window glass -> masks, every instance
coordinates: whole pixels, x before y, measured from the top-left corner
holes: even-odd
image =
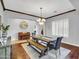
[[[64,20],[60,20],[52,21],[52,35],[62,36],[67,37],[68,37],[69,29],[69,20],[67,19],[62,19]]]

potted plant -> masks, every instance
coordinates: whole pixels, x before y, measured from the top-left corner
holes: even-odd
[[[6,25],[6,26],[2,24],[1,26],[2,32],[2,37],[7,37],[7,32],[9,29],[10,25]]]

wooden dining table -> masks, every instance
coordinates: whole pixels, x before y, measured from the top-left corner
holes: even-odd
[[[47,42],[47,44],[50,43],[51,39],[50,41],[50,38],[47,38],[43,36],[39,35],[35,35],[31,37],[33,38],[33,39],[38,42],[40,40],[44,42]]]

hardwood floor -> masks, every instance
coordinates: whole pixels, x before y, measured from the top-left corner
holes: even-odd
[[[17,45],[13,45],[12,48],[12,59],[30,59],[28,55],[22,47],[21,44],[15,44]]]
[[[71,51],[69,55],[69,59],[79,59],[79,47],[73,46],[68,44],[62,43],[62,45],[61,46],[65,48],[72,50]]]
[[[29,57],[22,47],[21,44],[15,44],[17,45],[13,45],[12,48],[12,59],[31,59]],[[61,46],[65,48],[72,50],[71,51],[69,55],[69,59],[79,59],[79,47],[77,47],[70,45],[62,43],[62,45]]]

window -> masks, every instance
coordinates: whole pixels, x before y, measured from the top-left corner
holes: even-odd
[[[69,20],[68,19],[65,19],[61,20],[57,20],[52,22],[52,35],[62,36],[67,37],[68,37],[69,29]]]

